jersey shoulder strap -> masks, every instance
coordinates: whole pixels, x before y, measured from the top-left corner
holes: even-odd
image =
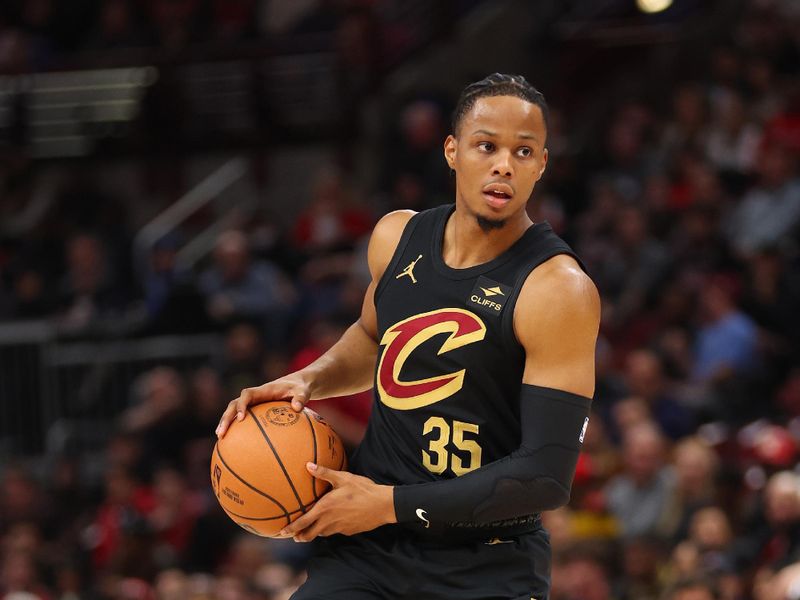
[[[390,279],[390,274],[394,272],[399,264],[412,237],[430,240],[433,230],[438,219],[442,212],[449,207],[445,205],[419,212],[412,216],[406,224],[400,239],[395,249],[391,259],[377,284],[374,295],[374,301],[376,302],[384,290]]]

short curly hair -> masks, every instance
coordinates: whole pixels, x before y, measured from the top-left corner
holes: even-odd
[[[546,130],[548,126],[548,108],[543,94],[536,89],[522,76],[494,73],[479,81],[474,82],[465,87],[459,98],[454,111],[451,124],[453,136],[457,134],[458,128],[463,117],[471,110],[478,99],[483,97],[498,96],[514,96],[527,101],[539,107],[543,116]]]

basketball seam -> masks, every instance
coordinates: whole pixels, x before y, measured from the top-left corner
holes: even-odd
[[[268,494],[254,487],[237,474],[229,465],[221,454],[218,446],[216,446],[216,452],[220,460],[229,472],[238,480],[252,490],[275,503],[284,513],[284,515],[276,518],[285,518],[289,519],[289,516],[295,512],[290,513],[284,506],[284,505]],[[247,516],[242,518],[248,518]]]
[[[230,515],[239,518],[246,519],[252,521],[268,521],[272,520],[283,519],[287,517],[288,514],[290,516],[303,512],[299,509],[291,512],[284,515],[280,515],[272,517],[252,517],[235,513],[223,507],[223,511],[224,510]]]
[[[313,458],[312,462],[317,465],[318,452],[317,447],[316,430],[307,412],[303,411],[303,413],[307,420],[311,429],[312,438],[313,444]],[[312,492],[315,503],[319,498],[316,488],[317,479],[312,477]]]
[[[345,458],[346,458],[346,454],[344,451],[344,449],[342,449],[342,458],[341,458],[339,467],[335,470],[341,471],[344,466]]]
[[[248,408],[248,412],[261,432],[266,442],[267,442],[284,474],[286,479],[290,486],[298,502],[300,508],[304,513],[306,508],[296,489],[294,484],[289,475],[280,457],[266,432],[263,428],[253,412],[252,409]]]

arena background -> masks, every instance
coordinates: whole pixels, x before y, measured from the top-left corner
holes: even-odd
[[[581,255],[604,298],[596,397],[570,506],[545,516],[554,547],[553,600],[640,600],[691,597],[672,588],[686,578],[696,579],[694,599],[800,598],[800,360],[800,177],[800,4],[795,0],[676,0],[662,12],[647,14],[629,0],[3,0],[0,14],[0,597],[11,599],[285,600],[302,579],[309,546],[263,539],[244,533],[222,514],[211,493],[207,470],[214,428],[225,404],[240,391],[307,364],[325,350],[357,315],[366,284],[365,241],[377,218],[395,208],[424,209],[454,198],[440,148],[459,88],[494,71],[522,73],[546,95],[552,111],[549,167],[530,207],[534,219],[546,219]],[[351,446],[359,441],[370,406],[369,394],[316,404]]]

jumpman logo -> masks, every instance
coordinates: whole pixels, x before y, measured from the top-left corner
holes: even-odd
[[[406,275],[409,276],[414,284],[418,282],[417,281],[413,273],[414,268],[416,263],[422,258],[422,253],[417,258],[417,259],[411,262],[401,273],[396,276],[396,279],[400,279],[401,277]]]

